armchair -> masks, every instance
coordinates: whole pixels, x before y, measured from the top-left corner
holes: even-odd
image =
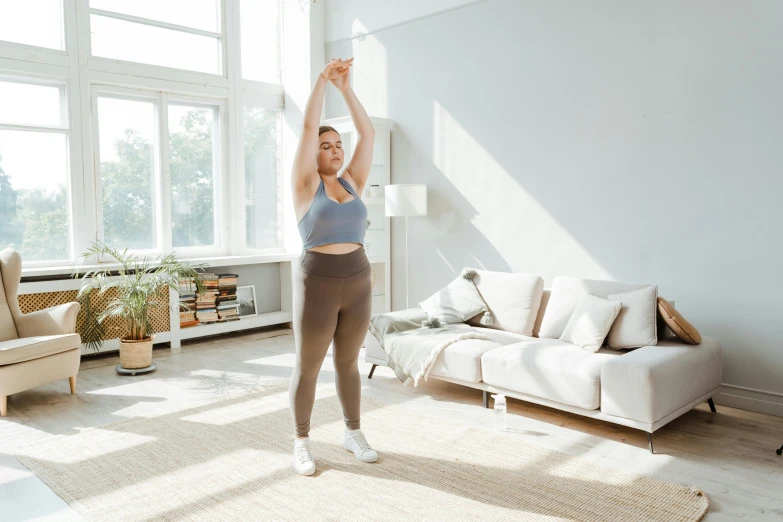
[[[76,378],[79,368],[81,352],[81,338],[75,331],[76,320],[80,307],[79,303],[71,302],[23,315],[19,307],[17,293],[21,277],[22,259],[14,249],[8,248],[0,252],[0,416],[7,416],[7,396],[61,379],[69,378],[71,394],[75,394]]]

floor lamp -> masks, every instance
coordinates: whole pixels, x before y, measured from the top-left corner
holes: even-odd
[[[387,185],[384,190],[385,196],[385,215],[388,217],[405,217],[405,253],[406,265],[405,270],[406,282],[406,308],[410,307],[408,302],[409,294],[408,289],[409,275],[408,236],[408,217],[413,216],[427,216],[427,186],[423,184],[394,184],[392,185]]]

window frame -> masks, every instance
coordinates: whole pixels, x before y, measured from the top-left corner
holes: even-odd
[[[240,128],[240,152],[238,160],[237,179],[242,196],[242,210],[240,222],[236,227],[237,233],[245,245],[246,251],[256,253],[260,252],[277,251],[281,252],[285,250],[282,246],[271,249],[258,249],[252,248],[246,244],[247,231],[245,215],[245,202],[247,198],[245,191],[246,184],[244,119],[245,107],[284,111],[284,105],[274,106],[274,101],[270,99],[268,95],[255,93],[251,94],[246,93],[239,108],[238,124]],[[285,148],[282,138],[284,134],[281,129],[280,139],[278,143],[278,173],[283,169]],[[278,234],[285,229],[284,212],[278,211]],[[279,195],[284,202],[284,190]],[[284,119],[284,112],[280,115]]]
[[[75,138],[74,126],[77,118],[72,109],[72,91],[70,87],[70,77],[58,77],[53,74],[44,75],[21,71],[10,71],[0,67],[0,80],[10,82],[34,85],[56,86],[62,89],[60,100],[60,125],[39,125],[0,123],[0,130],[6,130],[26,132],[64,134],[66,142],[66,214],[68,221],[68,248],[73,259],[76,255],[76,245],[78,236],[77,227],[78,210],[83,202],[81,194],[73,188],[80,185],[81,181],[79,174],[81,163],[76,157],[79,153],[79,140]],[[71,260],[54,259],[56,260],[31,260],[25,263],[29,267],[56,266]]]
[[[93,70],[125,74],[129,71],[136,75],[152,74],[157,77],[167,77],[184,82],[194,82],[203,81],[205,77],[211,77],[219,86],[227,86],[228,72],[227,64],[228,60],[226,41],[227,26],[225,17],[226,11],[225,7],[232,2],[224,0],[219,0],[221,17],[220,24],[221,33],[215,33],[140,17],[93,8],[89,6],[89,0],[76,0],[85,5],[86,12],[82,22],[87,28],[91,27],[90,15],[97,15],[133,23],[215,38],[220,41],[220,66],[221,72],[217,74],[194,71],[186,69],[149,64],[94,55],[92,51],[92,38],[85,38],[84,45],[89,63],[89,67]]]
[[[36,53],[40,52],[47,53],[51,53],[65,57],[69,52],[69,47],[67,25],[67,10],[66,0],[59,0],[61,22],[63,23],[61,35],[63,45],[63,49],[58,49],[0,39],[0,44],[8,54],[12,54],[16,50],[17,59],[24,59],[25,55],[29,57],[31,53]]]
[[[153,248],[128,250],[140,256],[176,252],[184,258],[229,254],[225,239],[227,234],[227,214],[228,203],[223,186],[229,184],[227,154],[222,153],[227,149],[226,101],[222,100],[103,85],[94,85],[93,89],[92,106],[93,149],[95,178],[97,238],[104,242],[102,197],[98,99],[102,97],[135,101],[153,102],[155,109],[155,141],[154,174],[155,244]],[[217,172],[215,178],[215,207],[213,223],[216,245],[200,247],[173,247],[172,237],[171,194],[171,183],[169,165],[169,147],[168,108],[170,104],[184,106],[212,108],[217,113],[213,125],[217,139],[213,140],[213,167]],[[107,262],[112,260],[100,256],[98,262]]]
[[[220,0],[220,22],[222,74],[218,75],[92,56],[90,36],[90,14],[103,14],[103,10],[90,8],[89,0],[61,0],[65,51],[0,40],[0,76],[45,83],[57,82],[64,83],[68,125],[68,187],[70,244],[71,260],[25,261],[25,267],[62,268],[78,260],[94,239],[100,237],[98,228],[103,226],[100,193],[100,166],[97,130],[97,98],[100,94],[156,97],[166,103],[157,106],[159,129],[168,116],[166,107],[169,101],[193,105],[217,106],[219,134],[216,144],[220,149],[215,157],[220,164],[217,204],[221,207],[214,217],[221,220],[215,231],[219,248],[177,247],[178,257],[242,256],[285,253],[284,243],[274,249],[250,249],[245,243],[245,205],[229,205],[230,201],[244,201],[244,136],[243,113],[245,106],[285,110],[285,68],[282,60],[284,35],[283,22],[278,25],[280,85],[244,79],[241,72],[241,44],[239,3],[232,0]],[[156,218],[160,249],[150,250],[148,254],[167,254],[171,252],[171,225],[170,202],[161,201]],[[168,139],[159,139],[156,167],[161,183],[170,183],[170,173],[159,165],[167,158]],[[284,128],[279,141],[280,165],[284,163],[286,132]],[[161,186],[157,193],[170,201],[170,191]],[[285,211],[278,212],[279,226],[285,230]],[[110,11],[113,18],[141,18]],[[92,255],[84,264],[96,264],[99,260]],[[156,26],[179,26],[165,22],[153,21]],[[188,32],[204,33],[200,29],[188,28]],[[278,0],[278,11],[283,12],[282,0]],[[278,169],[278,176],[285,178],[284,169]],[[133,250],[134,255],[146,252]]]

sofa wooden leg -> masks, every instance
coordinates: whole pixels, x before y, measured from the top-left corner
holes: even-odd
[[[72,395],[75,394],[76,388],[76,376],[70,376],[69,379],[71,393]]]
[[[374,371],[377,366],[376,364],[373,364],[369,374],[368,377],[368,379],[371,379],[373,375]]]
[[[488,408],[488,397],[489,395],[487,391],[485,390],[483,390],[483,406],[486,408]]]
[[[649,452],[650,451],[651,454],[654,454],[653,444],[652,433],[647,432],[649,433],[647,433]]]
[[[0,416],[5,417],[7,414],[7,396],[0,396]]]
[[[712,398],[709,398],[707,402],[708,402],[709,405],[712,412],[715,413],[717,412],[716,409],[715,405]]]

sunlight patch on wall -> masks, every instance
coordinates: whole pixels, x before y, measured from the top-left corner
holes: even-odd
[[[536,201],[503,166],[494,160],[492,156],[438,101],[433,101],[433,163],[454,186],[474,209],[472,223],[498,251],[514,270],[539,273],[548,281],[556,275],[579,275],[583,277],[612,279],[610,275],[549,212]],[[593,212],[586,203],[583,212]]]

